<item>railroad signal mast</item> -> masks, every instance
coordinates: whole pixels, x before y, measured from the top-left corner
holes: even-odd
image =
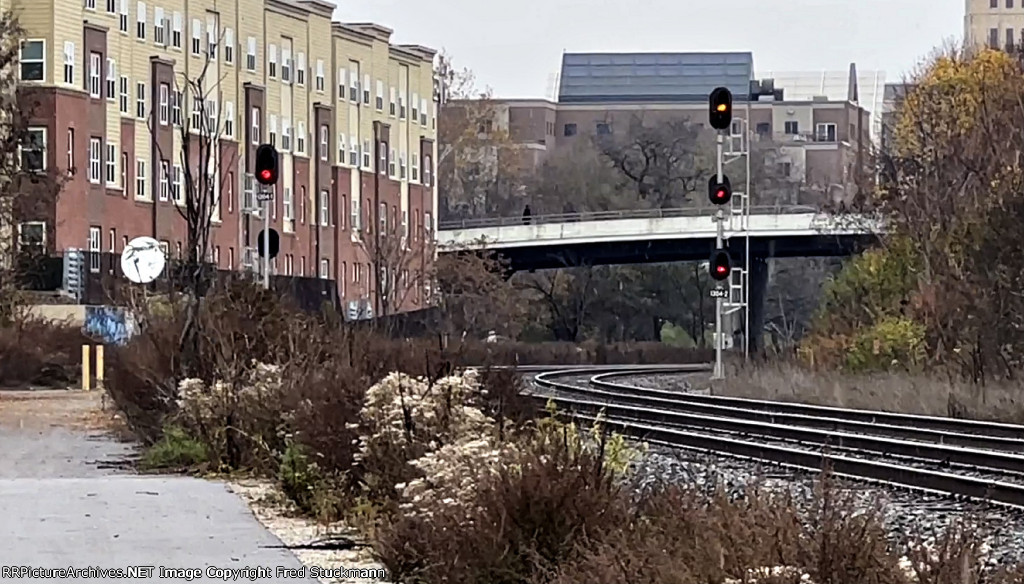
[[[264,227],[259,236],[258,250],[262,260],[262,278],[264,289],[270,289],[270,259],[277,256],[279,248],[279,236],[275,229],[269,228],[270,202],[273,197],[273,187],[277,183],[279,175],[278,152],[272,144],[260,144],[256,150],[255,173],[257,182],[261,185],[257,196],[263,207],[262,211]]]
[[[719,87],[712,91],[709,97],[709,120],[711,127],[717,130],[716,143],[716,174],[709,178],[708,194],[710,202],[718,207],[713,219],[717,223],[716,246],[709,262],[709,274],[717,283],[712,295],[716,300],[715,361],[712,379],[724,379],[723,355],[726,336],[723,331],[725,316],[745,310],[743,342],[745,355],[749,355],[749,311],[747,299],[748,292],[747,287],[749,268],[749,194],[750,188],[749,129],[746,124],[749,117],[749,102],[746,119],[733,119],[733,97],[729,88]],[[746,189],[742,192],[734,192],[731,182],[724,172],[724,165],[741,157],[746,158]],[[736,232],[746,232],[745,267],[736,266],[729,253],[728,238]],[[725,143],[727,136],[729,141],[728,157],[726,161]]]

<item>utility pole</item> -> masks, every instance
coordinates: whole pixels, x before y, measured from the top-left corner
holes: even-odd
[[[375,290],[374,299],[374,317],[379,317],[381,313],[381,306],[382,282],[379,263],[380,259],[381,224],[379,196],[380,176],[381,172],[385,172],[388,167],[388,153],[386,144],[381,141],[381,122],[373,121],[373,135],[377,161],[374,176],[374,209],[373,213],[374,219],[373,231],[374,235],[374,246],[372,262],[374,273]],[[384,151],[380,151],[383,143]]]

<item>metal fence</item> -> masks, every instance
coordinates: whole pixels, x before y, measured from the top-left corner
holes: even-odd
[[[77,303],[89,305],[122,305],[127,302],[131,289],[141,286],[128,281],[121,268],[120,254],[105,252],[90,252],[78,251],[22,259],[18,270],[22,288],[34,291],[64,291]],[[339,301],[336,281],[310,277],[276,275],[271,277],[271,287],[281,295],[289,297],[305,310],[318,310],[326,304],[338,309]],[[163,273],[147,287],[154,293],[172,295],[183,291],[184,276],[182,263],[170,259]],[[214,286],[242,276],[242,272],[220,269],[208,264]]]
[[[458,220],[448,220],[440,222],[439,230],[509,226],[528,224],[542,224],[629,219],[664,218],[712,216],[717,212],[718,207],[708,207],[702,208],[689,207],[685,208],[645,209],[610,211],[602,211],[505,217],[470,218]],[[821,211],[818,207],[803,205],[779,205],[775,206],[751,206],[750,215],[793,214],[816,213]]]

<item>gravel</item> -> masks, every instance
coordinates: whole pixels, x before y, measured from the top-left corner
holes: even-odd
[[[857,482],[838,480],[839,487],[851,495],[856,506],[866,509],[879,508],[885,526],[893,541],[907,541],[909,537],[921,537],[932,541],[959,519],[970,518],[981,530],[990,549],[987,565],[996,566],[1024,562],[1024,512],[997,505],[962,503],[940,496],[873,486]],[[732,497],[740,497],[755,483],[771,491],[789,492],[798,508],[808,511],[813,500],[816,473],[802,472],[744,460],[652,445],[646,457],[634,465],[637,490],[647,489],[660,482],[679,483],[711,489],[718,485],[724,486]]]
[[[850,494],[858,507],[879,509],[890,537],[897,542],[905,542],[911,537],[919,537],[932,542],[948,527],[959,520],[968,519],[981,531],[989,548],[987,565],[997,566],[1024,562],[1024,511],[985,503],[964,503],[945,496],[842,480],[837,483]],[[712,488],[722,484],[732,496],[739,497],[756,482],[766,489],[788,490],[799,509],[810,509],[817,474],[727,456],[652,445],[647,456],[635,465],[636,488],[641,491],[659,482],[681,483]],[[639,386],[675,391],[689,391],[696,379],[694,374],[674,375],[662,374],[631,376],[627,379],[611,379]],[[577,385],[585,385],[589,376],[560,378],[556,380]],[[540,388],[540,392],[558,397],[570,398],[579,396],[547,388]],[[968,473],[993,479],[1007,480],[1010,475],[995,473]],[[793,444],[778,440],[758,438],[758,442]],[[937,468],[926,463],[918,463],[916,467]],[[861,454],[863,458],[882,459],[874,456]]]

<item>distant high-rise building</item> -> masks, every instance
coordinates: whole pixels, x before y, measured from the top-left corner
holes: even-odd
[[[985,46],[1002,49],[1018,47],[1024,39],[1024,0],[966,0],[965,8],[964,33],[967,44],[974,46]]]

